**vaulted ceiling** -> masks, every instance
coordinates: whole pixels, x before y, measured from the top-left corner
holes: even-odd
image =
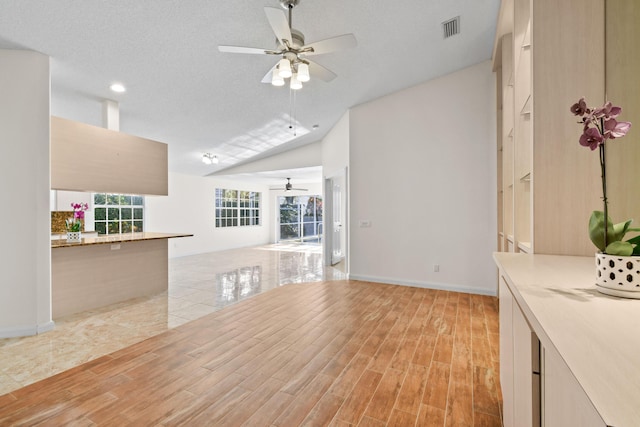
[[[321,140],[348,108],[396,91],[477,63],[490,58],[500,0],[406,0],[402,2],[383,0],[301,0],[293,12],[293,27],[303,32],[308,43],[352,32],[359,43],[354,49],[313,56],[313,60],[336,73],[338,78],[328,83],[312,78],[296,95],[293,109],[288,87],[275,87],[260,81],[279,58],[265,55],[245,55],[219,52],[217,45],[239,45],[272,49],[276,47],[275,37],[265,15],[264,6],[279,7],[278,0],[246,1],[198,0],[1,0],[0,5],[0,47],[35,50],[51,57],[52,114],[101,126],[102,100],[111,99],[119,102],[121,131],[169,143],[170,171],[203,176],[236,165]],[[441,23],[459,15],[461,33],[445,40]],[[206,151],[218,155],[219,165],[204,165],[200,158]],[[122,82],[128,91],[116,95],[108,89],[112,82]],[[295,117],[296,136],[289,127]]]

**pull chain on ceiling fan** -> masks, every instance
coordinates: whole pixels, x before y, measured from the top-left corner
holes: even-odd
[[[268,72],[261,81],[265,83],[270,83],[276,86],[283,86],[288,77],[290,89],[295,90],[302,88],[302,83],[309,81],[313,77],[328,82],[336,78],[336,74],[315,62],[308,60],[308,56],[323,54],[354,47],[358,44],[353,34],[346,34],[326,39],[306,45],[304,35],[301,31],[292,28],[292,12],[294,7],[299,4],[299,0],[280,0],[280,5],[288,11],[288,19],[282,9],[270,7],[264,8],[267,19],[276,37],[276,49],[268,49],[248,47],[222,45],[218,46],[219,51],[233,53],[258,54],[274,55],[282,57]]]

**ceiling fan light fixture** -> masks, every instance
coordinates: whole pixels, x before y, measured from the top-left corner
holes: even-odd
[[[297,73],[293,73],[290,80],[290,88],[294,90],[298,90],[302,88],[302,82],[298,79],[298,75]]]
[[[278,69],[279,76],[284,79],[284,78],[288,78],[292,76],[292,73],[291,64],[289,60],[285,58],[282,58],[278,63],[277,69]]]
[[[308,64],[304,63],[301,62],[298,66],[297,73],[297,79],[301,82],[308,82],[310,79],[309,68]]]
[[[284,79],[281,77],[277,69],[277,68],[273,70],[271,83],[272,83],[273,86],[283,86],[285,83]]]
[[[204,153],[202,157],[202,162],[205,164],[209,165],[214,164],[218,164],[219,160],[217,156],[210,153]]]

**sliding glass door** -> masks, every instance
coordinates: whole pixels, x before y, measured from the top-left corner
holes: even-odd
[[[281,196],[278,198],[279,206],[279,241],[296,241],[312,243],[320,243],[322,238],[322,217],[323,207],[321,195],[312,195],[310,196]]]

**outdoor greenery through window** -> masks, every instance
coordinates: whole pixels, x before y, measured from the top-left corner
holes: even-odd
[[[94,202],[94,211],[95,229],[100,235],[136,232],[142,232],[144,229],[143,225],[144,219],[144,196],[132,195],[95,193],[93,198]]]
[[[215,203],[216,227],[228,227],[243,226],[260,225],[260,203],[261,193],[257,192],[222,189],[217,188],[215,194]]]
[[[320,243],[322,238],[323,212],[323,202],[321,196],[317,195],[310,196],[281,196],[278,198],[280,214],[280,233],[279,240],[284,241],[291,240],[312,243]]]

